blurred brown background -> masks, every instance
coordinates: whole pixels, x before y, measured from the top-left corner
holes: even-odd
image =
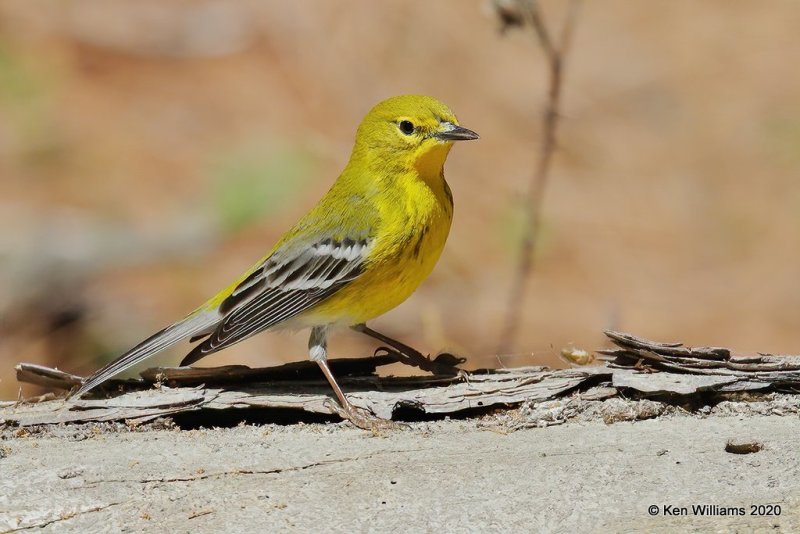
[[[545,202],[544,233],[514,354],[494,357],[520,234],[520,200],[535,161],[544,88],[542,56],[529,31],[498,32],[498,23],[485,0],[346,2],[95,0],[0,2],[0,399],[17,396],[12,366],[19,361],[40,362],[85,374],[202,302],[258,259],[290,224],[321,196],[346,162],[357,123],[375,102],[398,93],[426,93],[444,100],[482,140],[454,147],[446,169],[456,200],[456,216],[449,244],[432,278],[406,303],[373,324],[426,351],[453,350],[470,357],[469,366],[558,364],[557,350],[571,343],[591,349],[604,345],[601,329],[611,326],[657,339],[730,346],[742,351],[800,352],[800,68],[800,11],[794,1],[753,2],[673,0],[585,2],[568,62],[561,141]],[[262,365],[306,358],[306,335],[264,334],[202,362]],[[375,346],[355,333],[343,332],[332,339],[333,356],[364,355]],[[186,345],[150,363],[176,364]],[[552,20],[563,4],[543,4]]]

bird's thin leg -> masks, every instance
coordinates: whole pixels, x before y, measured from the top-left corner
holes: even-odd
[[[349,402],[332,373],[327,361],[327,330],[325,326],[312,327],[309,343],[309,358],[317,363],[333,390],[341,407],[336,411],[341,417],[345,418],[359,428],[375,431],[382,429],[390,428],[394,426],[391,422],[376,417],[363,410],[357,408]]]
[[[388,345],[397,351],[400,355],[406,357],[401,362],[435,374],[449,374],[456,375],[460,370],[455,366],[467,360],[447,354],[440,355],[434,360],[432,360],[411,347],[399,341],[385,335],[370,328],[364,323],[360,323],[350,327],[355,331],[363,333]]]

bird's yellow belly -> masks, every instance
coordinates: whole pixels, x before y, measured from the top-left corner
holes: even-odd
[[[307,326],[324,323],[346,326],[365,322],[394,308],[406,300],[432,271],[442,252],[449,232],[450,224],[449,214],[442,212],[401,242],[390,247],[390,252],[380,256],[365,271],[361,276],[303,315],[302,322]]]

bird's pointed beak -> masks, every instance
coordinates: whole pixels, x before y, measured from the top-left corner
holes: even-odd
[[[444,121],[440,123],[440,127],[432,136],[437,139],[444,141],[450,141],[473,140],[479,139],[479,135],[475,132],[466,128]]]

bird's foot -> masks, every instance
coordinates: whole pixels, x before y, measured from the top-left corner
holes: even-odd
[[[467,358],[458,357],[448,353],[441,353],[432,359],[423,355],[418,351],[408,348],[401,351],[393,347],[383,346],[376,351],[376,356],[378,351],[384,351],[388,354],[394,356],[401,363],[418,368],[436,375],[457,376],[462,370],[456,367],[465,362]]]
[[[348,402],[345,406],[332,401],[327,405],[343,419],[348,421],[355,426],[362,429],[371,431],[375,434],[379,434],[384,431],[391,430],[397,430],[407,428],[407,425],[398,424],[390,420],[379,418],[367,410],[355,406]]]
[[[401,363],[419,368],[436,375],[456,376],[461,370],[456,367],[467,360],[447,353],[440,354],[434,359],[425,356],[413,348],[399,341],[374,330],[370,328],[363,322],[350,327],[354,330],[363,333],[385,344],[376,351],[384,350],[388,355],[392,355]]]

